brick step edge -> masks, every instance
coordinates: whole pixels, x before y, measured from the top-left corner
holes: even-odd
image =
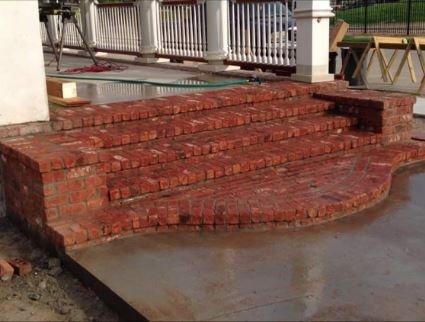
[[[228,231],[243,228],[265,227],[269,228],[277,226],[291,227],[316,224],[338,218],[345,215],[351,214],[375,204],[387,195],[391,185],[392,175],[398,168],[407,164],[425,160],[425,144],[398,143],[389,146],[362,150],[370,157],[373,164],[371,176],[366,176],[370,183],[358,188],[355,195],[340,193],[339,199],[330,200],[328,204],[323,204],[318,208],[308,208],[308,205],[301,205],[301,209],[272,209],[271,214],[266,199],[264,204],[259,204],[249,210],[256,213],[257,220],[251,220],[245,223],[229,222],[225,224],[204,224],[203,213],[196,223],[188,222],[187,213],[180,213],[179,209],[166,209],[166,219],[161,226],[158,217],[159,211],[141,214],[127,206],[122,206],[105,209],[100,212],[50,223],[45,230],[50,243],[59,249],[70,250],[104,242],[138,233],[152,233],[177,231],[224,230]]]
[[[110,200],[115,201],[144,196],[151,193],[173,189],[182,186],[189,186],[207,181],[253,171],[284,164],[288,162],[303,160],[322,155],[355,149],[364,146],[378,144],[381,138],[378,134],[359,131],[339,134],[333,134],[321,137],[306,138],[302,137],[284,141],[268,143],[258,146],[253,146],[241,151],[234,150],[220,154],[190,159],[185,162],[178,161],[151,168],[144,168],[139,171],[132,170],[121,172],[118,177],[110,179],[108,183],[108,191]]]
[[[311,84],[306,85],[301,83],[289,81],[284,81],[280,82],[275,82],[265,83],[261,85],[253,85],[241,86],[219,90],[183,94],[172,96],[155,98],[128,102],[124,102],[96,105],[71,109],[58,109],[51,111],[51,123],[55,131],[68,130],[84,127],[89,127],[145,119],[151,117],[182,114],[193,111],[198,111],[237,105],[266,102],[281,99],[288,99],[298,97],[309,96],[317,92],[343,89],[347,87],[347,83],[343,81],[339,81]]]
[[[144,144],[127,146],[108,150],[97,151],[97,157],[100,162],[106,164],[106,173],[114,173],[132,169],[167,163],[203,156],[260,145],[265,143],[282,141],[298,137],[305,137],[327,133],[341,133],[354,129],[357,124],[357,118],[333,115],[308,118],[282,123],[274,121],[255,125],[250,125],[233,129],[219,130],[214,133],[201,133],[196,136],[191,135],[177,140],[162,139],[148,145]]]
[[[252,124],[260,124],[268,121],[288,119],[292,117],[296,118],[313,114],[322,113],[333,108],[334,103],[316,99],[308,99],[296,100],[292,105],[278,106],[252,107],[240,111],[236,109],[232,112],[218,114],[213,117],[198,115],[186,120],[172,119],[157,123],[157,121],[149,120],[144,123],[107,128],[102,130],[96,129],[90,129],[27,137],[8,139],[1,141],[0,148],[2,154],[18,159],[27,166],[37,171],[44,173],[56,170],[71,168],[98,163],[98,151],[104,149],[137,144],[147,142],[153,142],[159,139],[170,139],[192,134],[209,133],[224,129],[234,129]]]

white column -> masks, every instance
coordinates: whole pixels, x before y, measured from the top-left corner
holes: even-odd
[[[139,36],[141,40],[140,53],[141,57],[136,58],[136,60],[145,63],[155,63],[161,60],[155,57],[155,55],[159,46],[158,24],[159,20],[159,6],[157,0],[138,0],[136,3],[139,15]]]
[[[96,5],[95,0],[80,0],[80,8],[82,19],[82,25],[83,32],[90,47],[95,47],[97,42],[96,37]]]
[[[329,18],[334,16],[328,0],[301,0],[297,2],[297,8],[294,14],[297,24],[296,74],[292,75],[292,79],[312,83],[334,80],[334,76],[330,74],[328,70],[329,66]]]
[[[37,1],[3,0],[0,4],[0,50],[1,54],[0,67],[0,125],[39,121],[47,121],[49,117],[43,56],[40,32],[40,27]]]
[[[228,9],[229,5],[228,0],[206,0],[207,22],[207,50],[205,57],[209,64],[200,65],[199,69],[205,71],[209,71],[213,72],[237,69],[240,67],[234,66],[228,66],[223,64],[224,60],[228,58],[229,52],[229,25]]]

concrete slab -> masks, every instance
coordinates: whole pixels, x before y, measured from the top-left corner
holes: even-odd
[[[422,195],[425,188],[425,165],[408,168],[396,176],[390,198],[377,206],[360,214],[322,225],[293,231],[284,230],[218,233],[183,233],[137,236],[69,253],[70,259],[102,287],[101,295],[112,294],[115,299],[127,304],[127,309],[151,320],[378,320],[425,320],[425,234],[425,200]]]
[[[182,88],[141,84],[132,84],[107,81],[77,80],[77,91],[79,96],[90,100],[94,104],[102,104],[143,99],[196,91],[203,91],[199,88]],[[183,82],[189,84],[194,84],[200,81],[204,81],[215,82],[223,80],[228,80],[229,78],[196,72],[190,72],[172,69],[144,66],[121,63],[116,63],[125,67],[126,69],[122,71],[114,71],[98,73],[85,73],[80,76],[91,76],[112,78],[114,77],[135,80],[146,80],[164,83]],[[88,58],[73,56],[63,55],[62,72],[70,68],[75,68],[93,65],[93,62]],[[46,73],[55,75],[61,73],[56,71],[56,63],[52,54],[45,53],[45,65]]]

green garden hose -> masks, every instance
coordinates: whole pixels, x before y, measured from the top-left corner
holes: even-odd
[[[86,80],[105,81],[126,83],[139,84],[145,84],[150,85],[171,87],[188,88],[209,88],[230,86],[247,84],[250,81],[244,79],[228,80],[216,82],[203,82],[192,84],[187,84],[176,82],[166,83],[168,82],[161,82],[145,80],[139,80],[120,78],[111,77],[91,76],[81,76],[61,74],[47,74],[48,78],[49,77],[80,80]]]

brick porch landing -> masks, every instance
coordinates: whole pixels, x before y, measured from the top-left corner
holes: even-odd
[[[279,225],[288,226],[312,224],[355,212],[380,200],[386,195],[390,185],[392,172],[400,165],[425,158],[425,145],[409,142],[414,98],[396,94],[346,90],[344,81],[312,85],[289,82],[280,82],[140,101],[58,110],[52,116],[52,125],[56,132],[5,139],[0,143],[8,213],[23,223],[30,231],[59,248],[69,249],[109,240],[136,232],[187,230],[235,229],[260,225]]]

